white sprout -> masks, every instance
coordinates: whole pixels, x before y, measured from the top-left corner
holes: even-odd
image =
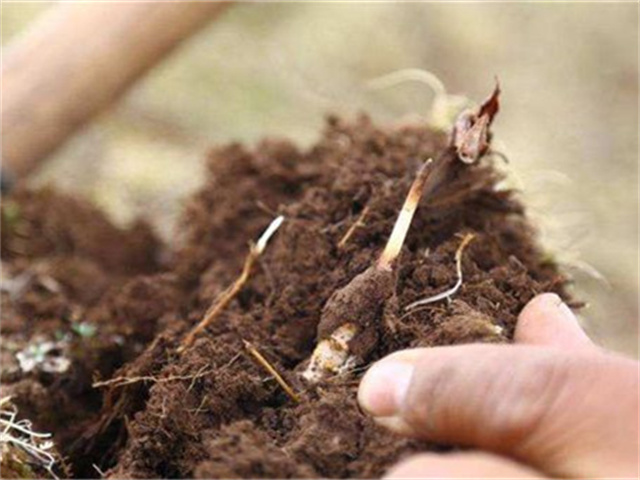
[[[284,216],[281,215],[272,221],[259,238],[255,245],[255,249],[258,254],[263,252],[268,242],[273,235],[280,227],[284,220]]]
[[[358,327],[352,323],[346,323],[339,327],[327,338],[319,342],[313,352],[308,366],[302,374],[303,378],[310,382],[317,382],[327,373],[340,374],[349,369],[355,360],[349,351],[349,343],[358,332]],[[430,158],[420,168],[412,184],[385,246],[376,264],[376,268],[381,271],[391,271],[393,263],[397,258],[401,250],[423,192],[424,186],[430,174],[429,165],[434,161]]]

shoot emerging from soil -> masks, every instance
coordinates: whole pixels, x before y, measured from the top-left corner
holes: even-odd
[[[454,126],[451,138],[451,143],[455,148],[458,158],[463,162],[467,164],[474,163],[489,150],[490,138],[489,129],[495,116],[498,112],[500,107],[499,100],[500,92],[500,87],[496,80],[496,85],[493,92],[490,97],[481,104],[477,111],[469,110],[462,112],[458,117]]]
[[[433,161],[429,159],[420,168],[411,186],[388,241],[376,264],[357,276],[344,288],[335,292],[325,306],[319,328],[325,332],[325,338],[320,341],[313,353],[308,366],[302,375],[308,381],[317,382],[327,373],[337,374],[343,371],[345,365],[351,364],[355,359],[351,354],[349,346],[351,341],[365,328],[373,324],[373,319],[367,317],[373,315],[392,293],[393,283],[393,265],[401,250],[430,172]],[[354,321],[345,321],[350,318]]]
[[[430,172],[429,166],[433,163],[433,159],[428,159],[421,167],[411,187],[396,221],[388,241],[377,263],[377,268],[384,270],[391,270],[392,264],[398,256],[400,252],[421,197],[423,189]]]
[[[400,253],[413,217],[421,197],[435,195],[440,187],[451,179],[460,164],[474,164],[489,151],[491,136],[490,127],[499,109],[500,88],[497,83],[494,92],[478,108],[465,111],[459,114],[451,133],[449,145],[436,159],[427,161],[418,172],[402,207],[387,243],[377,262],[366,270],[352,279],[350,283],[333,293],[325,305],[318,327],[318,343],[302,376],[307,382],[316,383],[329,374],[337,374],[344,370],[345,365],[353,365],[362,360],[375,348],[381,333],[379,325],[382,312],[389,298],[393,297],[395,281],[394,265]],[[427,304],[455,293],[462,283],[460,260],[457,260],[459,280],[451,291],[444,292],[435,299],[425,299]],[[464,239],[456,257],[461,257],[463,250],[473,236]]]
[[[474,239],[475,235],[471,234],[466,234],[462,240],[460,245],[456,251],[455,256],[457,280],[455,284],[450,288],[433,296],[421,299],[413,302],[404,308],[406,312],[415,308],[439,301],[444,299],[448,299],[452,296],[459,290],[463,283],[462,264],[462,254],[467,245]]]
[[[267,228],[259,238],[255,244],[252,243],[241,273],[231,286],[224,291],[214,300],[201,321],[186,336],[178,349],[178,353],[181,353],[192,345],[198,335],[213,322],[240,291],[249,278],[250,274],[255,263],[266,247],[270,239],[282,224],[284,220],[284,216],[278,216]]]

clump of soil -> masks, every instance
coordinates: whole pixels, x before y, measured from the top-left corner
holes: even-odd
[[[422,200],[393,273],[392,297],[371,314],[377,321],[355,367],[311,385],[299,376],[321,336],[318,324],[330,296],[372,265],[382,250],[419,164],[448,148],[448,136],[421,126],[378,128],[365,116],[352,123],[331,117],[319,143],[304,153],[287,141],[266,140],[251,151],[236,143],[210,152],[207,183],[188,205],[183,217],[181,246],[166,266],[140,261],[144,256],[137,248],[153,252],[157,245],[147,233],[114,230],[94,210],[77,225],[70,214],[54,222],[42,211],[61,201],[88,213],[84,206],[53,194],[20,194],[12,199],[24,214],[32,207],[38,220],[37,237],[47,231],[48,244],[28,237],[21,253],[4,253],[19,237],[14,228],[3,234],[3,259],[10,279],[29,272],[34,280],[41,270],[61,285],[58,293],[33,280],[22,291],[3,294],[4,338],[17,344],[13,351],[3,348],[3,355],[15,363],[15,351],[42,334],[50,338],[58,327],[71,336],[66,350],[74,368],[64,374],[17,371],[3,382],[38,426],[53,431],[76,476],[97,476],[93,464],[112,477],[377,477],[401,457],[415,451],[442,447],[396,437],[379,427],[357,408],[357,384],[368,363],[401,348],[475,342],[509,342],[518,312],[534,294],[550,290],[563,294],[564,279],[539,251],[521,205],[512,192],[497,188],[502,177],[488,157],[473,165],[460,163],[446,183]],[[233,282],[241,270],[249,245],[279,213],[286,219],[260,257],[246,285],[222,313],[182,355],[176,352],[187,332],[200,321],[211,302]],[[405,313],[406,305],[450,288],[457,280],[455,256],[463,234],[476,234],[461,259],[465,282],[453,297]],[[244,340],[252,343],[301,397],[296,403],[245,349]],[[91,338],[72,333],[79,318],[98,327]],[[90,379],[97,372],[102,382],[92,389]],[[340,242],[355,222],[359,222],[346,242]]]
[[[137,357],[155,334],[155,321],[164,313],[164,308],[175,308],[177,301],[171,304],[171,281],[153,273],[159,271],[158,257],[160,245],[148,225],[140,221],[128,230],[118,229],[109,223],[102,213],[85,203],[49,189],[34,192],[21,189],[2,201],[2,316],[0,325],[2,370],[0,376],[2,398],[10,396],[21,417],[32,420],[36,430],[55,433],[55,441],[64,455],[82,430],[84,422],[96,417],[102,406],[101,392],[91,387],[95,376],[109,376],[124,363]],[[7,464],[3,458],[3,476],[8,475]],[[72,459],[74,464],[83,460]]]

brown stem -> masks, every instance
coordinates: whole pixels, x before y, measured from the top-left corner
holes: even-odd
[[[299,395],[288,385],[284,379],[275,368],[250,342],[243,340],[243,343],[246,349],[264,369],[269,372],[290,398],[296,402],[300,401]]]
[[[369,210],[369,206],[365,206],[361,212],[357,219],[349,228],[337,245],[338,249],[342,249],[346,244],[358,228],[364,225],[363,221]]]
[[[241,273],[231,286],[226,289],[213,302],[205,314],[203,319],[189,332],[178,349],[178,353],[181,353],[193,343],[197,335],[215,320],[223,310],[239,292],[247,281],[250,275],[253,266],[258,257],[261,255],[270,239],[282,224],[284,220],[284,216],[279,216],[272,221],[259,238],[256,243],[250,245],[250,250],[247,256]]]
[[[247,281],[251,272],[253,265],[260,254],[254,245],[252,245],[250,251],[245,260],[242,272],[232,285],[223,291],[212,304],[207,311],[202,319],[186,336],[178,349],[178,353],[182,353],[187,348],[192,345],[196,337],[216,319],[224,309],[239,292]]]

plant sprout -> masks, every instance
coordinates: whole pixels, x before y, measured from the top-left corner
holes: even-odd
[[[434,160],[429,160],[422,165],[413,182],[386,245],[377,262],[366,270],[352,279],[350,283],[333,293],[325,305],[318,327],[318,343],[302,376],[307,382],[316,383],[328,375],[343,372],[346,364],[350,365],[361,359],[375,347],[379,335],[377,325],[387,300],[393,296],[394,284],[394,265],[400,253],[420,198],[424,195],[432,195],[439,187],[450,179],[455,165],[476,163],[489,149],[490,137],[489,129],[499,109],[500,90],[497,83],[492,95],[475,110],[464,110],[455,122],[448,147]]]
[[[279,228],[284,220],[284,216],[279,216],[272,221],[259,238],[255,244],[250,244],[250,249],[245,261],[242,272],[232,285],[225,290],[214,300],[202,319],[186,336],[177,351],[181,353],[193,343],[198,335],[217,318],[224,309],[241,290],[249,278],[253,267],[256,261],[263,252],[271,238]]]

